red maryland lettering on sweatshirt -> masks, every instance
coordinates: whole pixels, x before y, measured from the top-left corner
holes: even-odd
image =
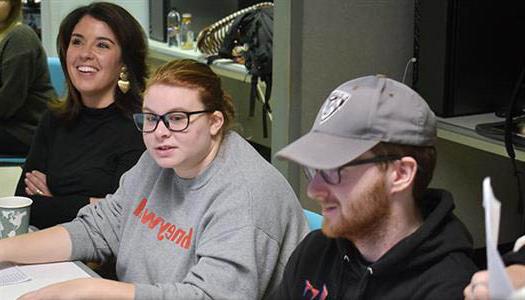
[[[146,207],[148,200],[144,197],[140,202],[136,208],[133,213],[140,221],[143,224],[149,229],[156,232],[156,238],[160,241],[164,240],[168,241],[173,242],[181,247],[185,249],[190,249],[192,242],[193,228],[191,227],[188,232],[180,228],[175,225],[165,221],[162,217],[158,216],[155,212],[148,210]]]

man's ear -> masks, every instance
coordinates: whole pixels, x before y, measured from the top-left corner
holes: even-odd
[[[392,194],[402,192],[408,189],[412,189],[413,182],[414,182],[417,171],[418,165],[416,160],[412,157],[406,156],[395,162],[391,165],[390,182],[391,189],[389,190]]]
[[[210,114],[210,133],[212,136],[216,136],[220,131],[224,123],[224,116],[222,112],[218,111],[214,111],[214,112]]]

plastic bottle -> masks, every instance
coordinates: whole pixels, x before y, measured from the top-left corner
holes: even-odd
[[[182,43],[181,33],[181,29],[182,19],[180,14],[174,7],[168,12],[167,19],[167,42],[169,46],[181,47]]]
[[[181,48],[186,50],[190,50],[193,49],[194,35],[194,34],[191,28],[191,23],[192,15],[189,13],[184,13],[182,16],[181,32],[182,38],[182,44]]]

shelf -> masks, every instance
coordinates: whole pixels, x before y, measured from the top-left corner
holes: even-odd
[[[191,50],[184,50],[177,47],[170,47],[165,43],[164,43],[149,39],[150,57],[164,61],[169,61],[175,59],[193,59],[206,64],[206,56],[198,51],[197,49]],[[229,59],[217,59],[212,63],[211,68],[217,75],[229,78],[250,84],[251,77],[248,73],[246,68],[244,65],[236,63]],[[265,83],[259,80],[257,87],[258,101],[262,103],[262,99],[264,99],[264,91],[266,87]],[[272,121],[272,115],[270,112],[269,117],[270,121]]]
[[[193,50],[184,50],[177,47],[170,47],[165,43],[164,43],[149,39],[150,56],[157,59],[167,61],[174,59],[193,59],[201,62],[206,63],[206,56],[198,51],[197,49]],[[249,75],[245,66],[240,64],[235,63],[228,59],[219,59],[214,61],[211,67],[214,72],[220,76],[222,76],[248,83],[250,82],[251,76]]]
[[[504,144],[504,142],[479,135],[475,130],[475,126],[478,124],[502,121],[504,120],[495,116],[494,113],[488,113],[486,114],[482,114],[458,117],[446,118],[437,117],[437,136],[442,139],[447,140],[501,156],[508,157]],[[515,148],[516,156],[516,160],[525,161],[525,151]]]

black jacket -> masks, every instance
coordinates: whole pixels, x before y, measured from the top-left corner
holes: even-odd
[[[41,229],[70,221],[76,216],[79,209],[88,204],[90,197],[104,198],[107,194],[114,193],[118,187],[121,175],[135,164],[145,149],[141,133],[137,130],[131,118],[118,111],[115,103],[107,107],[99,109],[83,107],[78,117],[73,123],[68,125],[49,111],[45,113],[39,126],[16,189],[16,195],[30,197],[33,201],[31,207],[30,224]],[[25,191],[25,173],[36,169],[47,175],[47,185],[53,195],[52,197],[36,195],[28,196]]]
[[[452,213],[454,206],[451,194],[442,190],[428,190],[424,198],[425,207],[422,207],[424,223],[418,230],[398,243],[374,263],[366,262],[350,241],[345,239],[331,239],[324,236],[320,230],[314,231],[307,236],[293,253],[286,267],[280,287],[273,299],[313,299],[317,300],[338,299],[463,299],[463,289],[469,282],[472,275],[477,269],[471,258],[472,246],[471,236],[465,227]]]

